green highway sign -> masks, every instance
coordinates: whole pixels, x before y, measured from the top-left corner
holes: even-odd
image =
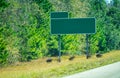
[[[59,57],[58,59],[60,63],[61,59],[60,56],[61,58],[61,35],[59,34],[86,34],[86,54],[87,60],[89,55],[88,44],[88,34],[91,34],[96,32],[95,22],[95,18],[68,18],[68,13],[66,12],[52,12],[50,16],[51,22],[50,26],[51,30],[51,34],[56,34],[58,35],[59,43],[58,41],[59,49],[58,47],[59,53]]]
[[[50,17],[53,18],[68,18],[68,12],[51,12],[51,13]]]
[[[51,34],[79,34],[83,33],[84,34],[95,33],[96,32],[95,23],[95,18],[51,18]]]

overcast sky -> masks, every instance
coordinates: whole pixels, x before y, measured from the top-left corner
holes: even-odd
[[[107,3],[109,3],[113,0],[106,0]]]

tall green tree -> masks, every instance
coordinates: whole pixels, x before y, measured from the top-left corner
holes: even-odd
[[[9,53],[6,48],[7,46],[7,44],[4,38],[3,32],[5,32],[1,22],[0,21],[0,65],[3,65],[7,63],[7,61]],[[0,14],[2,14],[2,13],[6,7],[8,7],[9,4],[4,0],[0,0]],[[1,21],[1,18],[0,20]]]
[[[106,47],[110,50],[116,49],[120,49],[119,44],[120,46],[120,39],[119,41],[120,37],[120,31],[119,33],[120,29],[120,20],[119,22],[120,16],[120,1],[118,0],[113,0],[113,1],[112,5],[108,5],[108,10],[106,14],[107,14],[106,21],[106,28],[107,32],[104,34],[106,34],[107,46],[109,47]]]
[[[104,51],[102,52],[106,51],[106,40],[105,31],[106,33],[105,28],[105,19],[107,8],[106,4],[104,0],[90,0],[90,7],[91,5],[90,9],[91,8],[89,13],[88,16],[95,17],[96,21],[96,33],[92,35],[91,34],[89,39],[90,41],[90,52],[95,53],[99,51]]]

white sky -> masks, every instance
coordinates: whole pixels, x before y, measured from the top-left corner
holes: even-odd
[[[113,0],[106,0],[107,3],[109,3]]]

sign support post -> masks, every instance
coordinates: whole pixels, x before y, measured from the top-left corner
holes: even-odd
[[[58,52],[59,50],[58,62],[61,62],[61,35],[58,35]]]
[[[86,34],[86,57],[88,60],[89,56],[89,45],[88,38],[88,34]]]

